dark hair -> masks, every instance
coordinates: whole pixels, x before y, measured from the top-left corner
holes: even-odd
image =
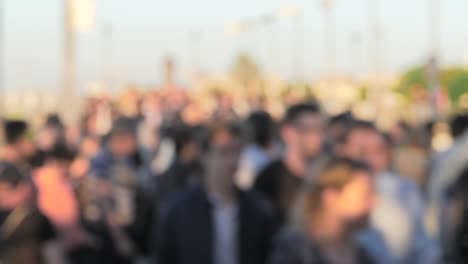
[[[4,131],[5,143],[8,144],[12,144],[17,143],[18,140],[22,138],[26,134],[28,129],[28,125],[25,121],[19,120],[8,120],[4,122]]]
[[[44,156],[44,161],[53,160],[64,161],[69,162],[73,160],[75,157],[77,155],[64,144],[60,143],[57,143],[51,150],[46,152]]]
[[[272,118],[267,112],[263,111],[259,111],[251,113],[247,120],[247,124],[250,140],[255,143],[262,147],[266,147],[270,144],[273,137],[274,129],[274,123]]]
[[[380,133],[376,127],[373,122],[368,121],[360,120],[356,120],[350,124],[345,130],[343,134],[338,138],[338,142],[341,144],[346,144],[348,141],[350,136],[354,131],[359,130],[364,130],[375,131],[376,133]]]
[[[243,132],[240,126],[237,124],[231,122],[227,122],[223,121],[221,122],[217,122],[213,124],[207,128],[203,142],[202,148],[204,152],[208,152],[211,148],[213,143],[214,138],[218,133],[226,131],[231,134],[234,138],[242,138]]]
[[[467,131],[468,131],[468,113],[464,114],[460,114],[456,116],[452,119],[451,124],[452,134],[454,138],[456,138],[460,136]]]
[[[328,125],[331,126],[335,125],[336,124],[340,124],[347,125],[355,121],[353,114],[349,111],[346,111],[346,112],[333,116],[329,119]]]
[[[315,103],[298,103],[300,104],[296,104],[289,107],[285,115],[283,122],[283,124],[292,124],[296,122],[302,115],[307,114],[315,114],[317,115],[321,114],[321,110],[319,105]]]
[[[172,138],[174,142],[176,155],[180,155],[184,148],[188,144],[195,142],[196,142],[195,133],[195,129],[192,128],[188,126],[181,126],[174,128],[174,129],[172,133]]]
[[[48,115],[46,121],[46,126],[54,127],[55,128],[59,129],[63,129],[64,127],[63,123],[61,119],[57,113],[52,113]]]
[[[0,182],[11,184],[11,185],[16,186],[21,183],[24,182],[28,181],[27,175],[22,174],[20,171],[17,167],[10,163],[6,162],[0,162]]]
[[[117,119],[113,122],[111,131],[109,136],[111,137],[115,135],[127,134],[136,135],[137,133],[138,120],[126,117],[122,117]]]

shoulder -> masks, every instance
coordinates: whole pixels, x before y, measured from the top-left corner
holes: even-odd
[[[264,171],[271,170],[285,169],[284,168],[284,164],[283,160],[279,159],[273,161],[265,167]]]
[[[313,246],[301,232],[292,230],[284,230],[277,238],[275,241],[273,253],[270,258],[269,263],[280,264],[289,263],[287,264],[306,263],[321,263],[319,255],[317,248]],[[307,262],[312,261],[314,262]]]
[[[264,167],[263,170],[261,170],[259,174],[258,179],[259,180],[271,179],[281,171],[284,170],[284,164],[282,160],[276,160],[274,161],[273,161]]]
[[[297,246],[305,244],[306,240],[306,238],[303,233],[296,230],[290,229],[286,229],[279,233],[279,234],[276,240],[277,244],[280,245],[284,245]]]
[[[247,205],[251,207],[256,211],[263,214],[272,215],[274,211],[274,208],[270,201],[262,194],[257,192],[258,191],[241,191],[240,193],[242,201]]]
[[[37,233],[39,241],[47,241],[54,240],[57,236],[55,228],[49,219],[36,208],[32,208],[29,212],[24,220],[23,224],[29,228],[35,229],[34,233]]]
[[[401,176],[397,176],[399,180],[399,185],[401,192],[403,192],[404,195],[408,197],[414,197],[412,198],[422,199],[422,194],[419,188],[416,183],[409,179]]]
[[[358,250],[357,256],[358,260],[358,263],[363,264],[377,264],[377,262],[371,254],[367,250],[362,247],[360,247],[356,250]]]
[[[163,215],[167,216],[169,215],[173,215],[178,212],[182,211],[191,210],[195,204],[199,203],[205,200],[204,192],[201,187],[194,187],[176,193],[168,199],[161,209]]]

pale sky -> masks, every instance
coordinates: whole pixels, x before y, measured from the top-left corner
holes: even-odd
[[[204,72],[222,73],[228,70],[239,51],[246,51],[256,58],[266,72],[274,72],[290,78],[296,74],[292,66],[299,49],[293,30],[298,30],[293,26],[298,20],[294,18],[282,18],[271,29],[259,28],[235,36],[225,33],[226,24],[243,19],[257,17],[262,14],[274,11],[289,4],[294,4],[301,8],[304,16],[304,76],[309,79],[317,79],[324,71],[327,51],[324,36],[325,20],[319,0],[230,0],[96,0],[96,14],[94,27],[90,32],[78,35],[77,47],[78,65],[78,83],[81,88],[101,79],[105,70],[111,66],[117,79],[135,83],[148,84],[160,82],[161,61],[169,54],[177,60],[180,81],[186,83],[188,74],[194,67],[194,60]],[[6,86],[10,89],[56,89],[61,83],[62,47],[62,0],[3,0],[5,5]],[[386,73],[396,73],[426,60],[429,49],[429,0],[380,0],[380,18],[383,35],[381,51],[382,70]],[[336,0],[337,70],[361,76],[368,71],[369,22],[368,15],[368,0]],[[441,50],[443,65],[461,65],[468,51],[468,0],[441,0]],[[194,47],[190,37],[193,31],[201,32],[199,44]],[[112,28],[112,39],[103,37],[102,31],[107,24]],[[191,55],[194,50],[199,50],[200,56]],[[359,36],[357,41],[351,42],[352,36]],[[110,63],[102,63],[109,57]]]

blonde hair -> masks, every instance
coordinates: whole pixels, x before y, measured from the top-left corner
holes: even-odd
[[[340,190],[352,180],[356,172],[364,171],[365,172],[371,172],[368,166],[361,162],[346,158],[341,158],[337,157],[330,160],[317,176],[315,177],[302,188],[296,202],[292,212],[291,211],[290,223],[293,228],[299,229],[303,229],[308,222],[317,218],[321,214],[322,208],[322,195],[325,190],[334,189]]]

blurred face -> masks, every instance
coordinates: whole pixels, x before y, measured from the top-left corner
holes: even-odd
[[[4,182],[0,182],[0,208],[4,209],[9,210],[13,209],[21,205],[29,199],[30,195],[30,186],[25,183],[21,183],[14,187],[12,184]]]
[[[227,188],[228,186],[232,187],[234,182],[234,176],[237,169],[241,151],[241,143],[239,139],[234,138],[230,132],[226,130],[219,130],[213,138],[210,150],[206,155],[205,163],[208,179],[211,183],[217,186],[222,186]]]
[[[66,138],[66,142],[71,145],[75,146],[79,144],[81,134],[80,129],[78,126],[69,126],[66,130],[65,136]]]
[[[49,127],[45,127],[39,134],[38,137],[38,145],[40,149],[45,151],[48,150],[52,149],[57,142],[58,140],[59,134],[57,130],[53,128]]]
[[[81,152],[83,156],[90,158],[94,157],[98,152],[100,147],[99,142],[97,139],[90,137],[83,139],[83,141],[81,147]]]
[[[326,201],[328,210],[330,210],[344,223],[346,228],[350,227],[353,232],[356,229],[363,228],[367,225],[370,213],[374,205],[374,190],[371,176],[368,172],[362,171],[360,172],[355,172],[351,181],[340,190],[329,190],[326,194]]]
[[[374,133],[368,140],[365,150],[364,157],[364,161],[377,173],[388,169],[390,165],[390,154],[388,150],[384,139],[381,135]]]
[[[314,114],[304,114],[296,121],[294,125],[290,125],[286,127],[284,135],[286,143],[289,145],[295,145],[299,149],[301,153],[306,159],[315,157],[320,153],[322,149],[323,129],[323,121],[321,116]]]
[[[344,144],[338,152],[342,155],[347,157],[365,162],[372,168],[375,173],[377,173],[387,169],[389,165],[390,155],[387,149],[387,147],[381,134],[369,129],[356,129],[355,131],[351,132],[347,140],[346,144]]]
[[[134,136],[132,134],[128,133],[121,133],[123,134],[119,134],[112,136],[110,143],[110,147],[111,151],[114,155],[121,156],[128,156],[134,154],[136,150],[136,140]]]
[[[199,154],[199,150],[198,146],[195,141],[191,141],[187,143],[186,144],[182,151],[182,156],[183,160],[187,162],[191,162],[197,159],[197,157]]]
[[[27,159],[33,156],[34,156],[36,150],[34,144],[32,140],[26,137],[24,137],[18,141],[16,145],[17,145],[19,153],[20,153],[21,157]]]

